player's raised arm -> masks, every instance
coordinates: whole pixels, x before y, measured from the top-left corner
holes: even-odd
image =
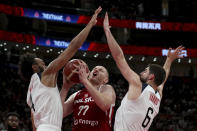
[[[89,33],[92,28],[97,22],[97,17],[100,12],[101,12],[102,8],[100,6],[95,12],[91,19],[85,28],[72,40],[67,49],[63,50],[65,51],[61,53],[56,59],[51,62],[44,72],[47,73],[55,73],[59,71],[74,55],[78,49],[79,49],[86,39]]]
[[[140,89],[137,89],[138,91],[139,92],[141,88],[142,83],[141,83],[139,75],[134,72],[129,66],[128,63],[127,63],[122,50],[114,38],[110,30],[109,22],[108,18],[108,14],[106,12],[104,22],[103,21],[104,30],[105,34],[107,38],[108,45],[110,49],[112,55],[117,65],[125,79],[133,86],[131,87],[136,87]]]
[[[171,65],[175,59],[179,58],[183,58],[183,55],[181,55],[185,53],[181,51],[185,48],[182,46],[180,46],[178,47],[173,51],[172,52],[172,48],[169,48],[168,55],[167,53],[167,58],[163,67],[166,72],[166,76],[164,81],[158,88],[158,90],[161,96],[162,96],[162,93],[164,85],[169,75],[170,71]]]

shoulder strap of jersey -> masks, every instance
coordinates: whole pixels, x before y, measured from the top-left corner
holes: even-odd
[[[145,91],[144,90],[148,85],[149,84],[143,83],[142,84],[142,91],[141,92]]]
[[[35,113],[35,111],[34,103],[33,102],[31,92],[30,94],[30,99],[32,104],[31,107]]]
[[[42,72],[37,73],[37,74],[39,77],[41,81],[41,76]]]

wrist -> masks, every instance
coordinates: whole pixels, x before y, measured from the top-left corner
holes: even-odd
[[[110,29],[108,28],[104,28],[104,32],[106,33],[110,32]]]
[[[176,58],[168,57],[166,58],[171,62],[173,62],[175,59]]]
[[[88,26],[91,28],[94,26],[94,23],[90,21],[87,25]]]
[[[88,83],[88,79],[86,78],[82,80],[83,85],[84,84]]]

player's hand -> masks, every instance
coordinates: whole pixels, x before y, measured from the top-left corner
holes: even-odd
[[[93,27],[97,22],[97,17],[100,12],[101,12],[102,8],[99,6],[95,11],[95,12],[90,21],[89,24],[92,24]]]
[[[109,27],[109,22],[108,13],[106,11],[104,21],[103,20],[103,25],[104,31],[109,31],[111,27],[110,25]]]
[[[63,75],[63,87],[67,89],[69,89],[73,86],[72,85],[76,84],[70,81],[71,75],[69,79],[65,74],[66,73],[62,73]],[[73,72],[70,74],[73,75]]]
[[[169,48],[169,50],[167,55],[168,59],[169,57],[172,61],[178,58],[183,58],[183,54],[185,54],[185,52],[182,52],[184,48],[182,45],[178,47],[173,51],[172,52],[172,48]]]
[[[87,68],[86,64],[85,64],[81,62],[80,64],[79,71],[78,76],[79,74],[79,78],[81,82],[82,83],[86,82],[88,80],[89,72],[87,72]]]

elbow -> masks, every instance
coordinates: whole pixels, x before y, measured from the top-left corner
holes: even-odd
[[[119,52],[119,53],[114,54],[114,58],[117,60],[121,60],[124,59],[124,55],[123,52]]]
[[[142,83],[139,76],[137,74],[136,77],[135,75],[133,79],[129,81],[129,84],[135,86],[136,87],[140,87],[138,88],[142,87]]]

